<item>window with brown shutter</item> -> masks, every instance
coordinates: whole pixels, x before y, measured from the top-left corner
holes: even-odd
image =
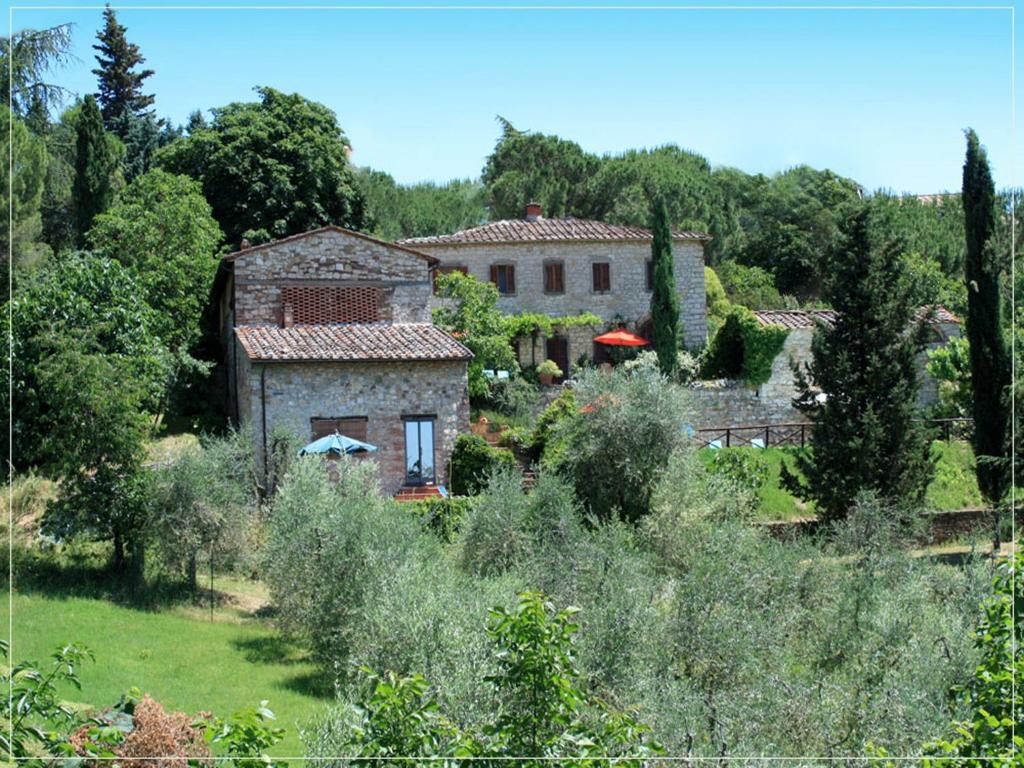
[[[336,433],[354,439],[366,442],[368,418],[364,416],[356,416],[354,417],[322,418],[317,417],[310,420],[313,438],[314,440]]]
[[[490,268],[490,280],[497,288],[500,295],[512,295],[516,293],[515,282],[515,269],[514,265],[506,264],[493,264]]]
[[[564,263],[560,262],[546,262],[543,267],[544,269],[544,292],[548,294],[560,294],[564,293]]]
[[[646,291],[653,291],[653,261],[649,259],[646,262]]]
[[[468,268],[463,265],[458,265],[456,266],[438,266],[434,271],[432,277],[434,294],[437,293],[437,279],[439,275],[449,274],[455,272],[459,272],[465,275],[468,275]]]
[[[593,284],[593,292],[598,293],[610,291],[610,264],[606,262],[592,264]]]

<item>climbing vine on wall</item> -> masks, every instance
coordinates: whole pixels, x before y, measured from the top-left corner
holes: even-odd
[[[709,378],[728,378],[741,379],[750,386],[759,386],[769,380],[774,360],[782,350],[788,331],[780,326],[762,326],[750,310],[741,306],[734,306],[727,315],[724,323],[712,340],[705,358],[702,375]]]

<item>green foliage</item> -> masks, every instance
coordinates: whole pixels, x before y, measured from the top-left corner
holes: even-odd
[[[78,420],[87,431],[89,414],[63,414],[41,387],[40,378],[44,363],[56,349],[83,344],[81,354],[89,353],[85,361],[95,366],[96,386],[99,390],[111,389],[112,382],[127,387],[135,407],[155,413],[167,382],[170,368],[167,354],[154,330],[159,320],[142,299],[143,290],[127,270],[114,261],[86,253],[76,253],[57,258],[20,283],[12,299],[12,400],[9,407],[18,417],[12,425],[15,469],[39,464],[52,466],[59,462],[64,448],[54,444],[68,422]],[[54,385],[60,385],[59,377],[50,378]]]
[[[559,468],[573,483],[579,496],[593,515],[604,521],[620,517],[627,521],[636,521],[648,512],[653,491],[667,469],[669,458],[686,439],[684,426],[689,411],[684,390],[656,374],[634,374],[616,369],[610,375],[595,371],[586,373],[576,386],[576,398],[581,407],[565,424],[561,431],[564,437]]]
[[[675,374],[677,362],[677,352],[681,335],[679,324],[679,306],[674,269],[674,259],[672,251],[672,238],[665,201],[659,197],[653,204],[652,217],[652,252],[653,286],[650,304],[650,310],[653,333],[652,345],[657,353],[661,373],[670,378]]]
[[[488,387],[485,394],[477,398],[477,404],[489,408],[494,414],[498,414],[510,423],[530,422],[539,397],[538,386],[525,375],[521,375],[504,379],[488,379]]]
[[[97,215],[107,210],[113,201],[119,178],[119,169],[124,153],[123,145],[115,136],[105,131],[100,111],[93,96],[87,95],[82,103],[81,111],[75,124],[76,138],[74,161],[75,174],[72,189],[72,203],[78,242],[80,246],[85,244],[85,236]]]
[[[52,654],[48,668],[41,668],[36,662],[24,661],[12,666],[5,664],[0,672],[0,682],[9,694],[0,701],[0,723],[3,727],[0,737],[0,758],[4,763],[14,765],[17,761],[54,759],[65,753],[67,736],[80,720],[75,710],[61,698],[61,689],[70,686],[81,689],[77,671],[84,661],[93,659],[92,653],[86,648],[68,643]],[[0,639],[0,651],[6,661],[10,644]]]
[[[484,369],[518,371],[516,356],[507,336],[506,321],[497,308],[498,293],[495,286],[458,272],[437,277],[437,292],[442,301],[433,311],[433,323],[457,336],[475,355],[468,365],[469,393],[471,397],[485,396],[490,387],[483,373]]]
[[[330,223],[358,230],[363,226],[364,202],[346,155],[350,144],[330,110],[297,94],[285,94],[268,87],[259,87],[259,102],[234,103],[213,110],[213,121],[206,127],[198,127],[189,136],[157,151],[153,163],[171,173],[188,175],[198,180],[228,243],[235,246],[244,238],[256,243],[307,231]]]
[[[266,752],[283,739],[286,730],[267,723],[275,720],[274,714],[268,707],[268,701],[264,700],[256,707],[249,707],[236,711],[226,718],[201,718],[194,724],[203,729],[205,741],[219,751],[235,768],[285,768],[289,763],[271,758]]]
[[[729,302],[747,307],[753,310],[780,309],[784,307],[784,300],[775,286],[771,273],[761,267],[748,266],[732,260],[723,262],[713,268]],[[709,313],[711,308],[709,303]]]
[[[0,131],[10,138],[11,159],[0,172],[0,201],[9,214],[0,225],[0,236],[5,244],[9,242],[14,270],[37,264],[45,258],[50,249],[41,241],[42,229],[41,207],[43,190],[49,164],[49,158],[44,141],[31,133],[22,120],[13,117],[9,110],[2,110],[3,114],[0,118]],[[7,277],[6,267],[0,277]]]
[[[935,415],[940,418],[971,418],[973,411],[973,397],[969,350],[969,342],[965,337],[952,338],[943,346],[930,351],[926,365],[926,372],[937,382],[938,392],[938,402],[935,408]]]
[[[154,96],[142,93],[144,81],[154,74],[153,70],[132,71],[145,61],[138,46],[127,41],[125,27],[117,22],[115,11],[108,4],[104,10],[104,27],[96,35],[99,44],[92,47],[99,52],[95,57],[99,67],[91,71],[98,78],[98,89],[97,98],[102,108],[103,121],[107,130],[117,133],[124,140],[128,133],[121,133],[117,130],[125,125],[121,120],[126,114],[141,115],[154,103]]]
[[[1009,356],[1003,329],[1003,301],[1000,270],[990,243],[996,226],[995,194],[986,154],[973,130],[967,130],[967,152],[963,174],[963,202],[966,238],[966,282],[968,290],[968,308],[966,322],[966,336],[969,342],[973,396],[974,444],[976,457],[999,458],[1007,455],[1008,412],[1006,402],[1010,380]],[[1002,499],[1009,485],[1009,477],[1004,462],[979,460],[977,467],[979,487],[990,503],[996,504]]]
[[[574,416],[578,408],[576,398],[573,390],[566,387],[542,412],[535,423],[530,442],[530,453],[534,461],[540,461],[545,456],[549,462],[557,462],[555,455],[556,447],[560,442],[560,430],[567,420]]]
[[[704,273],[705,299],[709,330],[709,334],[713,335],[721,326],[728,314],[731,304],[715,270],[705,265]]]
[[[963,204],[958,194],[938,195],[935,200],[924,201],[912,195],[898,196],[879,191],[868,200],[873,211],[872,230],[879,241],[891,244],[898,252],[918,254],[921,260],[937,266],[941,274],[953,277],[962,277],[965,255]]]
[[[1024,625],[1013,620],[1024,612],[1024,580],[1020,577],[1024,564],[1024,552],[1018,549],[1012,559],[1006,558],[999,563],[993,585],[994,594],[982,607],[984,614],[974,633],[974,641],[981,657],[973,675],[967,683],[953,687],[951,694],[954,703],[966,708],[970,715],[968,720],[955,722],[951,727],[951,735],[931,742],[924,748],[928,757],[922,763],[927,766],[975,767],[992,764],[993,760],[1013,764],[1024,747],[1024,736],[1014,734],[1016,729],[1024,719],[1024,674],[1020,671],[1024,658]]]
[[[160,322],[155,330],[165,344],[175,351],[187,352],[200,336],[199,321],[209,300],[210,288],[217,265],[215,255],[222,235],[198,183],[184,176],[174,176],[159,169],[139,177],[126,187],[110,209],[97,217],[87,236],[90,245],[102,254],[119,262],[132,272],[143,288],[145,299],[154,310]]]
[[[541,205],[544,215],[550,217],[561,217],[578,212],[584,185],[593,175],[598,165],[597,158],[583,151],[576,143],[548,135],[519,131],[503,120],[503,133],[491,155],[487,159],[482,176],[491,219],[522,218],[527,203],[536,202]]]
[[[853,220],[847,248],[833,258],[824,292],[837,313],[834,325],[817,327],[812,342],[812,361],[796,374],[800,397],[799,404],[811,417],[813,454],[798,457],[797,465],[807,484],[790,480],[790,487],[805,500],[814,500],[819,516],[828,521],[844,517],[860,492],[871,491],[888,502],[915,506],[921,503],[934,469],[930,454],[930,443],[916,413],[917,379],[916,358],[923,344],[924,324],[912,324],[915,308],[904,262],[891,252],[871,244],[868,233],[868,213],[864,211]],[[826,393],[824,405],[817,402],[817,392]]]
[[[464,434],[457,437],[451,458],[451,468],[449,482],[449,490],[456,496],[475,495],[486,484],[491,472],[501,467],[515,467],[515,460],[510,451],[491,447],[484,438],[474,434]]]
[[[390,241],[457,231],[478,225],[487,219],[484,188],[478,180],[455,180],[439,185],[431,181],[407,186],[398,184],[388,173],[359,167],[356,171],[356,182],[366,201],[367,230],[382,239]]]
[[[71,23],[65,23],[41,30],[23,29],[8,37],[0,37],[0,102],[17,116],[24,117],[33,111],[46,113],[52,106],[58,105],[69,92],[66,88],[47,81],[46,74],[52,69],[62,66],[72,59]]]
[[[758,454],[746,451],[732,450],[717,450],[711,463],[712,470],[727,477],[738,486],[749,490],[753,496],[757,495],[766,483],[769,473],[768,465]]]
[[[906,261],[908,274],[913,286],[914,302],[919,306],[942,306],[962,316],[967,309],[967,292],[962,273],[951,276],[944,273],[939,262],[916,252],[910,252],[903,255]]]
[[[714,336],[704,357],[702,367],[702,376],[741,379],[749,386],[759,386],[770,379],[774,361],[783,348],[788,332],[780,326],[763,326],[749,309],[743,306],[734,306],[727,315],[724,324]]]
[[[451,543],[454,539],[460,528],[461,523],[472,503],[470,499],[463,496],[451,496],[443,498],[435,498],[419,500],[414,502],[403,502],[404,506],[430,530],[436,534],[443,542]]]
[[[554,361],[547,359],[539,364],[536,369],[537,374],[543,376],[550,376],[556,378],[562,376],[563,372]]]

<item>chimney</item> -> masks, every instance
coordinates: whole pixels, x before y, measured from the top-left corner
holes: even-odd
[[[289,302],[285,302],[283,310],[283,328],[291,328],[294,324],[294,313],[292,304]]]
[[[541,218],[541,204],[534,202],[529,202],[526,207],[526,212],[525,219],[528,221],[535,221]]]

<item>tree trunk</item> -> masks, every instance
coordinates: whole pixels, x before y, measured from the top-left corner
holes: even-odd
[[[145,586],[145,544],[141,537],[137,535],[131,538],[128,543],[130,554],[130,574],[133,596],[139,594]]]
[[[114,546],[113,559],[113,567],[116,572],[120,573],[124,571],[125,565],[125,552],[123,536],[120,531],[115,529],[113,539]]]
[[[194,552],[190,554],[187,566],[187,576],[189,588],[193,595],[194,596],[197,590],[197,562],[196,553]]]

